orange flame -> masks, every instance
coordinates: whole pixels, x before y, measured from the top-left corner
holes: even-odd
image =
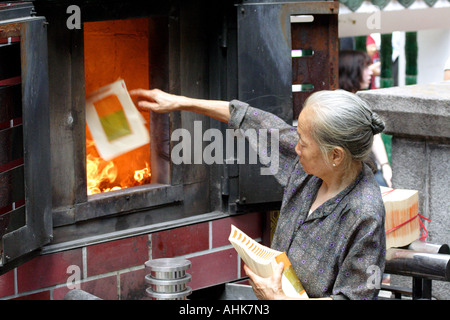
[[[85,22],[83,26],[84,40],[85,93],[89,93],[120,78],[124,79],[128,89],[151,87],[149,81],[150,60],[149,53],[149,18],[139,18],[137,19],[127,19]],[[86,128],[86,147],[87,191],[88,195],[151,183],[150,162],[150,144],[144,146],[117,157],[110,161],[106,161],[99,156],[88,128]],[[149,113],[143,113],[147,118]],[[147,124],[149,130],[149,122]]]
[[[134,176],[125,178],[118,182],[118,168],[114,160],[107,161],[96,155],[92,150],[95,150],[95,148],[93,140],[86,140],[87,154],[86,160],[87,184],[87,191],[88,195],[91,195],[99,193],[112,191],[145,184],[150,183],[151,174],[149,164],[145,162],[146,167],[145,168],[134,171]]]
[[[134,176],[135,181],[140,182],[147,178],[151,176],[150,170],[147,163],[146,164],[146,168],[140,170],[136,170]]]

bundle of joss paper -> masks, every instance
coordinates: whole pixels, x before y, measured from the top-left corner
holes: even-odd
[[[417,190],[400,189],[396,189],[384,187],[380,187],[386,213],[385,218],[386,244],[386,249],[393,247],[402,247],[408,245],[418,239],[424,240],[427,234],[421,218],[429,221],[430,220],[419,214],[419,198]],[[424,230],[423,235],[421,230]]]
[[[272,276],[274,268],[278,263],[283,262],[284,266],[282,277],[282,291],[289,297],[299,297],[307,299],[308,296],[297,276],[285,252],[274,250],[257,242],[233,225],[232,224],[229,240],[238,253],[241,258],[248,267],[259,276],[264,277]]]

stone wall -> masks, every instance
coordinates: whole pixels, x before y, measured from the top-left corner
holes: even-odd
[[[397,87],[359,92],[358,95],[370,103],[374,111],[378,113],[386,122],[386,133],[392,135],[392,154],[393,184],[394,188],[413,189],[419,191],[419,213],[431,220],[430,222],[424,221],[428,234],[426,240],[433,243],[450,244],[450,178],[450,82],[446,82]],[[450,299],[450,283],[433,281],[433,296],[439,299]]]

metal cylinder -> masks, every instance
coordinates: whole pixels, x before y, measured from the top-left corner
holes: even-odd
[[[156,300],[185,300],[188,295],[192,293],[192,289],[185,284],[191,281],[191,275],[186,273],[186,271],[191,265],[190,261],[180,258],[163,258],[161,259],[150,260],[145,263],[146,268],[150,273],[145,276],[145,282],[151,286],[146,289],[146,295]]]
[[[400,275],[425,278],[426,279],[446,281],[450,281],[450,255],[448,254],[433,253],[419,252],[411,250],[391,248],[387,250],[385,272]]]
[[[192,290],[189,286],[184,291],[180,292],[168,293],[154,292],[151,288],[147,288],[146,291],[147,296],[151,297],[155,300],[186,300],[187,295],[191,294]]]
[[[421,252],[432,253],[450,254],[450,249],[448,245],[446,244],[435,244],[419,240],[417,240],[413,242],[408,246],[409,251],[410,250]]]
[[[156,279],[176,279],[184,277],[186,274],[186,270],[190,268],[191,264],[189,260],[184,259],[180,258],[162,258],[160,259],[150,260],[145,263],[146,268],[151,272],[151,276]]]
[[[180,292],[186,290],[187,287],[186,284],[191,281],[191,275],[189,274],[181,278],[175,279],[155,279],[150,274],[145,277],[146,283],[151,285],[152,290],[155,292],[167,293]]]

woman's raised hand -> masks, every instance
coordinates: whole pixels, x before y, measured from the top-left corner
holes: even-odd
[[[223,122],[228,122],[230,117],[229,102],[217,100],[208,100],[191,98],[167,93],[158,89],[153,89],[149,90],[143,89],[130,90],[130,95],[137,107],[153,111],[159,113],[164,113],[179,110],[190,111],[208,116]]]
[[[153,89],[149,90],[143,89],[136,89],[130,91],[130,95],[137,107],[144,109],[148,109],[155,112],[160,113],[164,113],[177,110],[180,110],[183,105],[183,101],[187,98],[171,94],[165,92],[158,89]]]

